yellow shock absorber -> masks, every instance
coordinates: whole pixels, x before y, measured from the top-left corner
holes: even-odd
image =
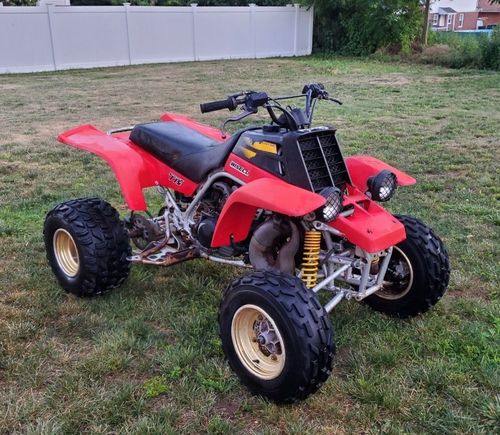
[[[302,267],[302,279],[308,288],[312,288],[316,285],[319,262],[321,239],[321,232],[313,230],[314,231],[306,231],[305,233],[303,254]]]

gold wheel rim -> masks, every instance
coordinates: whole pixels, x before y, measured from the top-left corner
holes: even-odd
[[[261,308],[251,304],[247,304],[239,308],[236,312],[233,318],[231,328],[231,335],[234,348],[237,355],[240,361],[249,372],[260,379],[269,380],[277,378],[283,370],[286,358],[284,343],[279,330],[271,316]]]
[[[410,290],[413,284],[414,278],[414,274],[412,266],[410,261],[406,254],[402,250],[397,247],[394,247],[394,250],[397,250],[399,254],[405,262],[408,269],[409,276],[409,280],[407,286],[403,289],[397,293],[390,290],[384,287],[375,294],[382,299],[391,300],[396,300],[401,298],[407,294]],[[384,281],[385,286],[390,283]]]
[[[59,267],[67,276],[72,277],[76,276],[79,270],[80,261],[79,260],[79,256],[76,244],[70,233],[64,229],[60,228],[54,233],[53,242],[54,254]]]

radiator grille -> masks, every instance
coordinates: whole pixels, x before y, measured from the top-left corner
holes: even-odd
[[[344,189],[346,183],[349,179],[347,169],[334,133],[330,132],[302,136],[298,139],[299,147],[301,153],[306,167],[311,185],[311,189],[316,192],[321,191],[324,187],[335,186]]]

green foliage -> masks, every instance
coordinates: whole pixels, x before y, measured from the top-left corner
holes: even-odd
[[[315,10],[315,22],[314,45],[318,51],[332,51],[352,55],[366,55],[388,46],[395,46],[405,54],[410,52],[412,42],[419,36],[422,19],[422,13],[419,0],[315,0],[314,4]],[[304,0],[312,4],[313,0]]]
[[[196,3],[200,6],[246,6],[251,2],[261,6],[278,6],[288,4],[287,0],[256,0],[254,1],[248,0],[173,0],[128,0],[132,5],[153,6],[187,6],[193,3]],[[126,0],[71,0],[71,5],[122,5]],[[21,2],[27,0],[16,0]]]
[[[429,40],[430,47],[423,52],[419,59],[425,63],[430,63],[437,64],[454,68],[475,68],[500,70],[500,27],[497,27],[491,35],[462,34],[449,32],[431,32]]]
[[[93,6],[91,5],[107,6],[119,4],[123,4],[124,0],[120,2],[112,0],[99,0],[101,1],[93,0],[72,0],[71,3],[72,6]]]
[[[289,0],[242,0],[200,0],[195,2],[200,6],[248,6],[249,3],[254,3],[259,6],[283,6],[290,3],[294,3]],[[193,3],[193,1],[189,0],[187,4]]]
[[[166,393],[168,390],[168,386],[166,382],[164,377],[158,376],[150,379],[144,383],[144,390],[147,397],[152,398],[157,397],[162,394]]]
[[[497,26],[493,32],[490,39],[484,39],[484,38],[480,40],[480,47],[482,67],[500,71],[500,26]]]
[[[2,0],[4,6],[35,6],[37,2],[37,0]]]

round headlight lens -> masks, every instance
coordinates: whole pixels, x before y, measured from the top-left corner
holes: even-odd
[[[325,222],[329,222],[335,219],[339,215],[342,210],[343,204],[343,196],[341,190],[336,187],[328,187],[323,189],[320,193],[320,195],[326,198],[326,202],[322,208],[322,218]]]
[[[393,197],[396,191],[397,185],[397,179],[395,174],[387,170],[383,170],[375,176],[368,178],[367,182],[368,188],[372,198],[373,199],[380,202],[384,202],[387,201]]]

